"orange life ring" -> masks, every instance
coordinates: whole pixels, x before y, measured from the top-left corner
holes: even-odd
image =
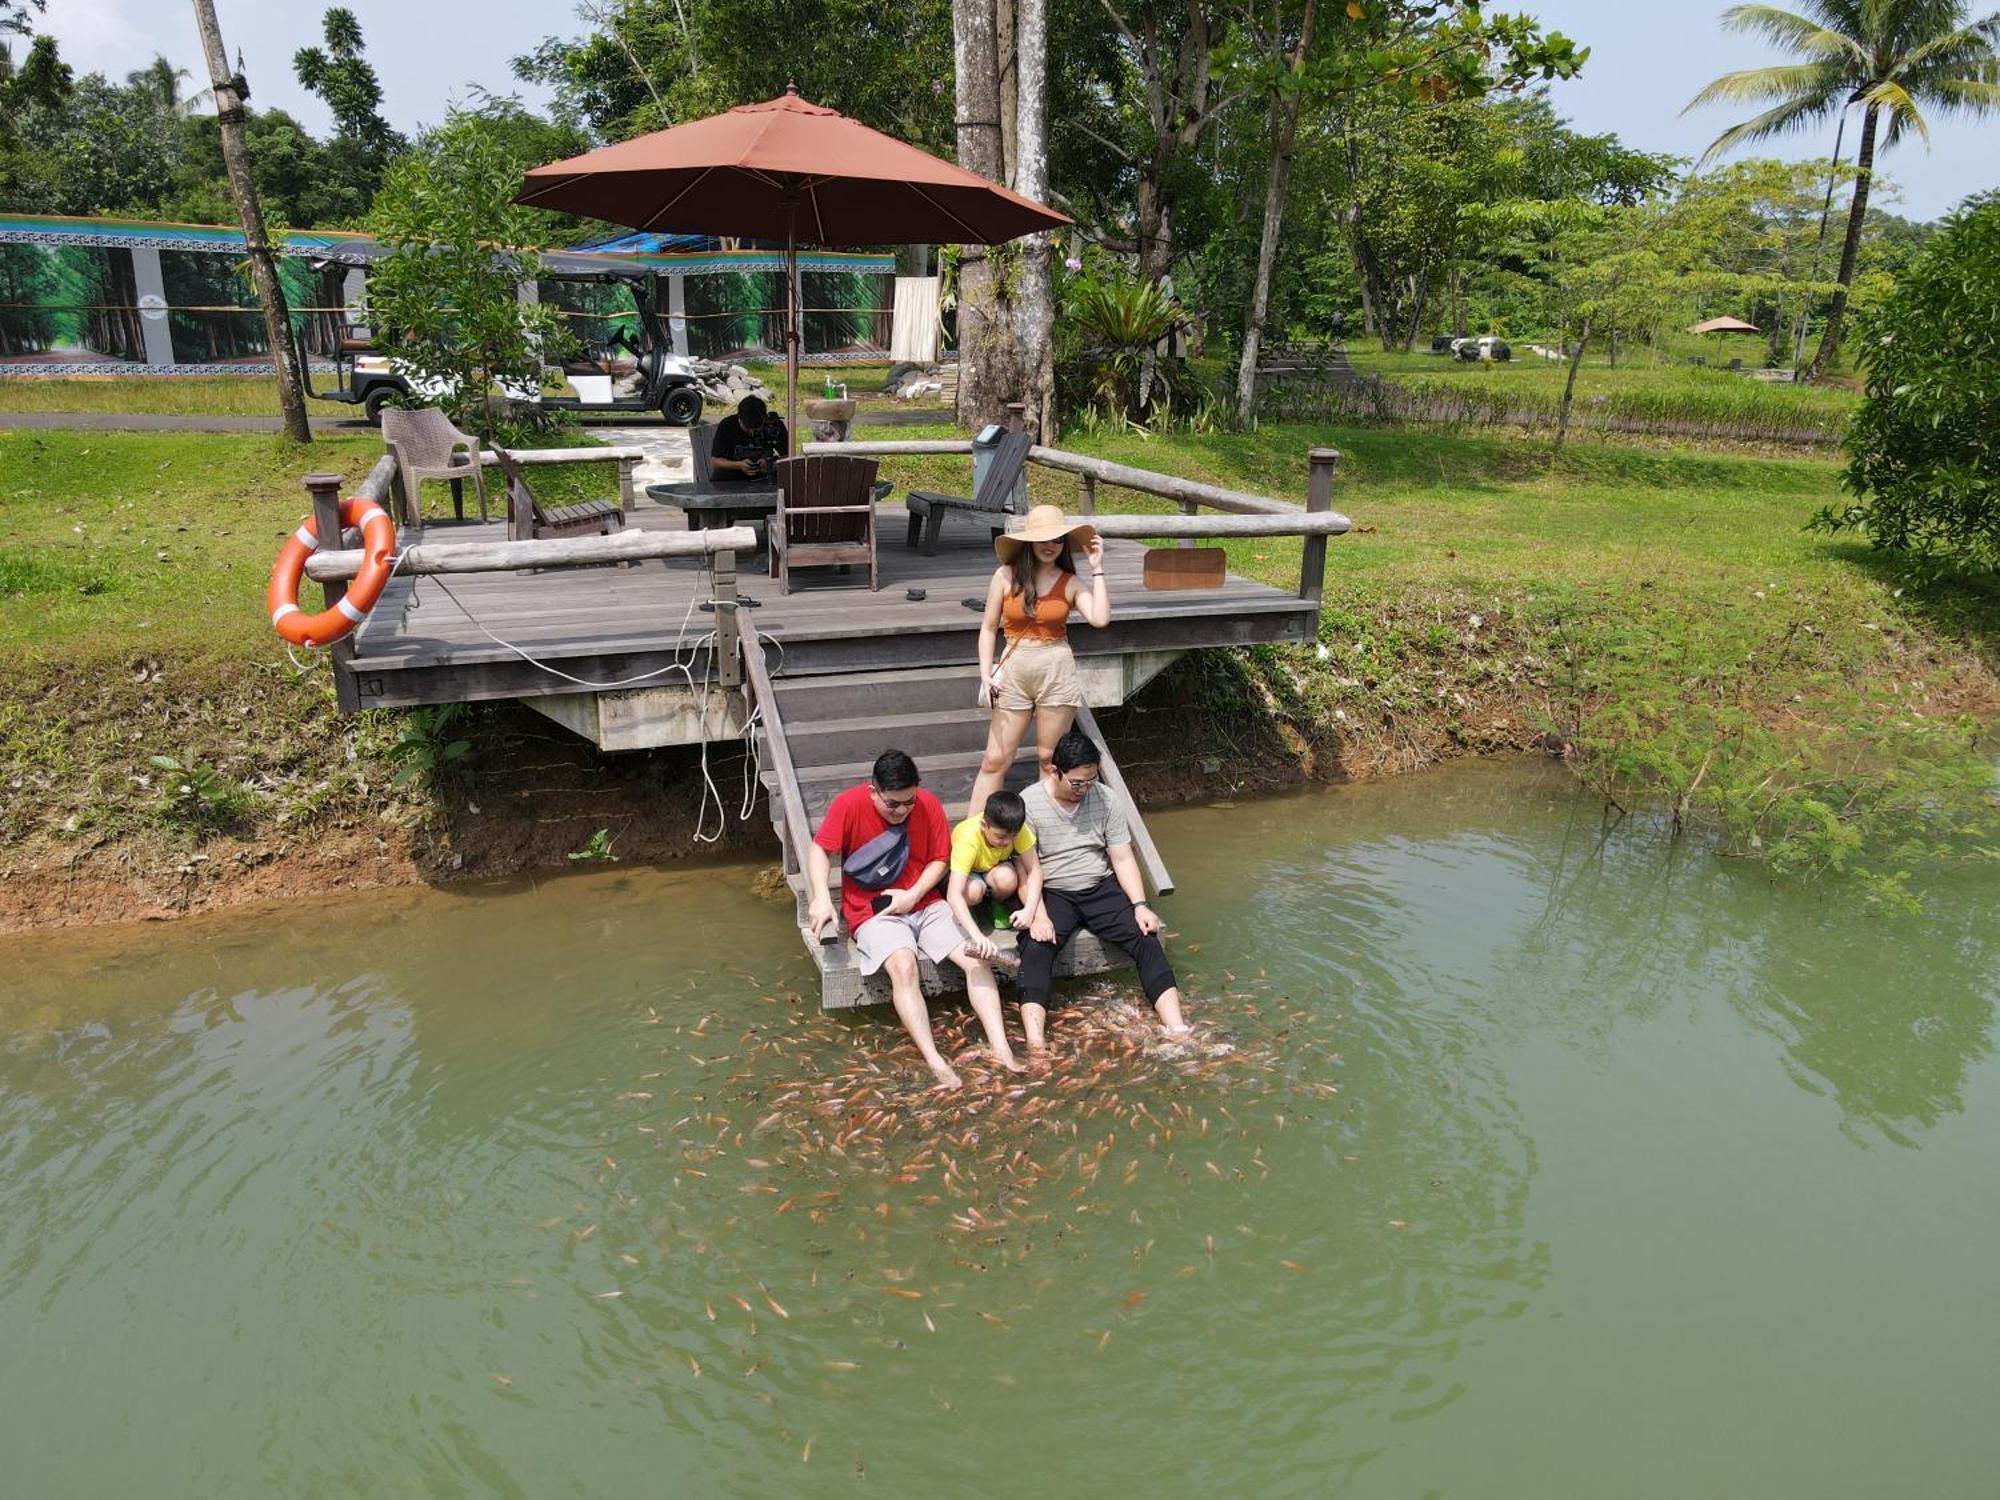
[[[362,568],[344,596],[319,614],[306,615],[297,601],[308,557],[320,547],[313,518],[309,516],[286,542],[275,561],[267,591],[266,607],[275,631],[289,643],[302,646],[324,646],[352,632],[379,599],[392,572],[396,533],[393,521],[376,500],[350,496],[340,503],[341,527],[360,527],[365,555]]]

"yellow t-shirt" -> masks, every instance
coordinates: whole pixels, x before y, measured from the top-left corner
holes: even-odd
[[[987,840],[983,831],[983,817],[975,813],[954,826],[951,834],[949,867],[951,871],[972,874],[983,874],[1014,855],[1034,848],[1035,838],[1032,828],[1025,823],[1009,844],[996,849]]]

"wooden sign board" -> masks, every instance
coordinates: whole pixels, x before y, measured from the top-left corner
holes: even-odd
[[[1146,552],[1142,581],[1148,590],[1187,590],[1222,587],[1226,574],[1226,551],[1221,548],[1153,548]]]

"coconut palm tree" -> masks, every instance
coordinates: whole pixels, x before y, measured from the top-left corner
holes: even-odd
[[[1800,61],[1724,74],[1704,88],[1682,112],[1715,103],[1768,102],[1772,107],[1722,133],[1704,154],[1703,163],[1736,146],[1811,127],[1858,104],[1863,109],[1855,181],[1834,296],[1823,337],[1807,376],[1818,379],[1838,350],[1869,194],[1879,129],[1885,150],[1913,131],[1928,144],[1929,126],[1924,111],[1981,115],[2000,111],[2000,10],[1973,21],[1963,0],[1804,0],[1798,12],[1764,4],[1739,4],[1724,12],[1721,22],[1730,30],[1758,34],[1799,56]]]

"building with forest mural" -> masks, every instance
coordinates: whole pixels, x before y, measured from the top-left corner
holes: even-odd
[[[0,214],[0,375],[269,373],[270,353],[238,230],[226,227]],[[774,358],[782,348],[782,257],[779,251],[692,236],[623,237],[615,243],[583,246],[545,258],[558,274],[587,274],[610,266],[654,272],[658,312],[670,331],[675,352],[722,360]],[[895,256],[862,252],[800,253],[803,357],[825,361],[881,357],[889,341]],[[302,347],[317,363],[365,323],[366,265],[385,252],[363,235],[332,231],[291,231],[285,235],[279,274]],[[556,280],[542,283],[538,294],[571,313],[587,343],[613,343],[607,335],[636,320],[633,285]]]

